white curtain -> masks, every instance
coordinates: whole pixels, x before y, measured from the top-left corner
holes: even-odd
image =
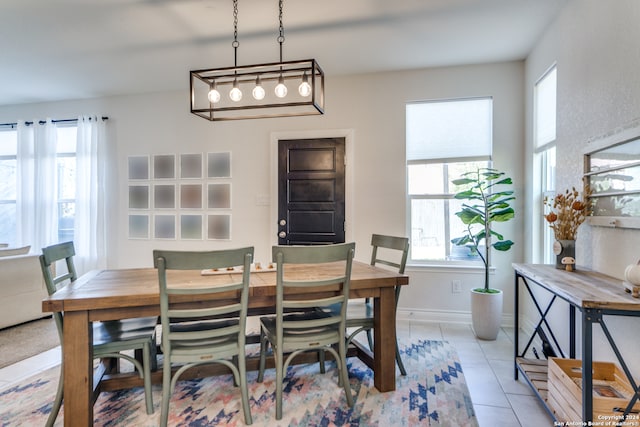
[[[16,221],[17,237],[16,246],[32,245],[31,252],[36,253],[41,249],[34,246],[35,224],[35,159],[34,128],[30,125],[26,125],[24,121],[17,121],[17,159],[16,180],[17,184],[16,193]]]
[[[76,251],[75,265],[79,275],[90,270],[106,268],[105,215],[105,167],[106,131],[104,122],[101,117],[91,116],[79,116],[77,124],[76,173],[76,209],[74,231],[74,243]]]
[[[23,121],[17,122],[17,184],[16,205],[17,245],[31,245],[31,253],[39,253],[43,247],[58,243],[58,217],[59,211],[57,190],[58,186],[58,165],[56,156],[58,143],[56,125],[48,118],[44,123],[34,120],[29,126]],[[105,197],[106,146],[106,127],[101,117],[91,116],[80,116],[77,122],[74,242],[76,252],[75,265],[79,274],[95,269],[106,268]]]
[[[57,185],[56,150],[57,144],[57,134],[55,124],[48,118],[43,125],[39,125],[34,121],[35,146],[34,201],[34,217],[33,236],[31,242],[32,247],[38,252],[44,247],[57,243],[58,210],[56,189]]]

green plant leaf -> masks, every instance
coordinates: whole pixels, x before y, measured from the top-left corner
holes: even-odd
[[[466,208],[460,211],[455,214],[461,219],[463,223],[467,225],[472,224],[483,224],[484,222],[483,217],[475,211],[469,208]]]
[[[500,290],[486,287],[488,288],[474,288],[473,291],[480,293],[495,294],[500,293]]]
[[[499,240],[503,240],[504,239],[503,235],[497,232],[492,229],[491,231],[491,235],[496,237],[498,241]]]
[[[514,198],[516,197],[511,196],[512,192],[496,192],[498,193],[493,193],[486,199],[492,202],[493,202],[499,201],[504,202],[516,199]]]
[[[467,190],[460,192],[456,193],[454,197],[457,199],[481,200],[482,200],[482,197],[480,193],[473,190]]]
[[[468,178],[460,178],[458,179],[450,181],[455,185],[460,186],[465,185],[470,183],[475,182],[475,180]]]
[[[509,208],[501,210],[497,212],[494,212],[490,214],[490,221],[499,222],[505,222],[515,217],[515,213],[513,209],[509,207]]]
[[[466,204],[462,204],[462,210],[465,210],[473,212],[477,214],[478,215],[484,216],[485,213],[483,207],[479,205],[473,204],[475,205],[469,205],[465,203]]]
[[[490,210],[493,210],[501,208],[506,208],[510,207],[509,203],[506,201],[501,200],[493,202],[492,202],[487,205]]]
[[[501,251],[505,251],[509,250],[514,243],[510,240],[505,240],[507,241],[501,241],[493,243],[492,246],[495,249]]]
[[[481,175],[487,180],[492,180],[499,176],[503,175],[503,173],[498,171],[497,169],[489,168],[479,169]]]
[[[512,181],[510,177],[505,177],[507,178],[504,178],[499,181],[494,182],[489,186],[492,187],[498,185],[508,185],[512,184]],[[493,179],[497,179],[499,177],[497,177]]]

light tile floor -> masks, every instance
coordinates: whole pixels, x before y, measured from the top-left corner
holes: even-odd
[[[540,427],[553,426],[553,422],[542,405],[522,378],[516,382],[513,378],[513,329],[502,328],[496,341],[483,341],[475,337],[470,326],[466,324],[440,323],[430,323],[411,321],[399,321],[397,326],[400,339],[429,339],[449,341],[457,350],[479,423],[481,427],[504,427],[533,426]],[[56,365],[60,359],[59,347],[0,370],[0,390],[37,372]]]

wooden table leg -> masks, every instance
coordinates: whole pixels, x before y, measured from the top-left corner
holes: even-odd
[[[395,291],[393,287],[385,287],[380,289],[380,297],[374,299],[374,385],[380,392],[395,391],[395,345],[396,341],[395,296]]]
[[[92,392],[93,384],[92,352],[90,344],[92,340],[92,331],[87,311],[69,311],[64,314],[64,344],[63,348],[64,368],[64,427],[82,426],[93,426],[93,415]]]

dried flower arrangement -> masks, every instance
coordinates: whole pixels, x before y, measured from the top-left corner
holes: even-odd
[[[545,197],[544,203],[552,210],[544,216],[554,232],[556,240],[575,240],[577,235],[578,228],[590,213],[589,205],[585,202],[586,198],[584,193],[580,199],[580,193],[573,187],[571,191],[567,189],[564,193],[560,193],[551,199]]]

